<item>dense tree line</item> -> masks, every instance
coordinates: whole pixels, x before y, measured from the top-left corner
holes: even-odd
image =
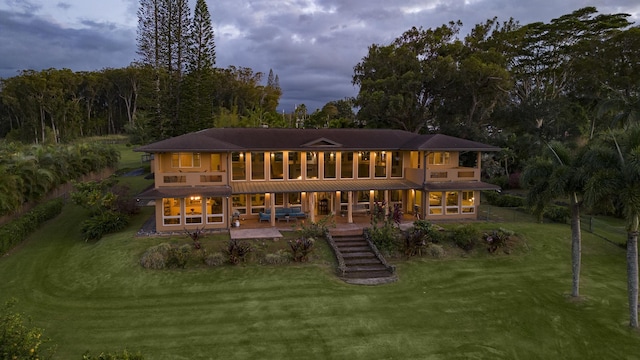
[[[521,167],[529,156],[543,151],[545,143],[553,140],[578,143],[611,126],[626,126],[637,121],[640,108],[640,62],[635,54],[640,53],[640,29],[628,21],[629,14],[598,14],[594,7],[586,7],[545,23],[541,22],[522,25],[512,19],[504,22],[493,19],[476,25],[464,39],[459,38],[461,22],[451,22],[436,28],[411,28],[388,45],[371,45],[367,54],[354,68],[353,83],[360,88],[354,104],[359,108],[357,120],[369,127],[396,128],[417,132],[439,132],[490,143],[511,149],[504,152],[502,161],[515,161],[513,172]]]
[[[281,94],[278,76],[270,71],[267,80],[262,72],[255,72],[249,68],[231,66],[225,69],[215,68],[215,47],[210,15],[204,0],[198,0],[192,18],[186,0],[141,0],[139,9],[138,52],[140,57],[128,67],[87,72],[74,72],[68,69],[25,70],[15,77],[0,80],[0,137],[32,143],[51,143],[68,142],[82,137],[129,132],[139,142],[146,142],[214,126],[256,126],[265,123],[276,126],[285,126],[276,110]]]
[[[79,138],[128,132],[139,137],[142,142],[210,127],[234,124],[260,124],[260,116],[270,122],[283,117],[276,114],[276,108],[282,91],[278,88],[262,84],[264,75],[249,68],[230,67],[226,69],[214,69],[210,72],[209,79],[203,86],[209,87],[205,95],[183,96],[183,111],[185,115],[169,130],[162,134],[157,123],[153,121],[155,112],[153,100],[153,70],[147,67],[133,64],[125,68],[85,72],[76,72],[66,69],[49,69],[41,71],[27,70],[17,76],[0,80],[0,137],[31,143],[52,143],[69,142]],[[187,75],[185,82],[190,81]]]

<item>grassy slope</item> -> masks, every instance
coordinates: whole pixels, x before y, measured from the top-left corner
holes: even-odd
[[[571,302],[566,295],[570,288],[569,235],[568,226],[518,223],[505,225],[527,235],[530,251],[524,255],[487,258],[477,257],[441,261],[421,259],[399,264],[400,282],[374,287],[351,286],[337,280],[328,265],[226,267],[202,270],[166,271],[146,271],[137,264],[138,256],[149,246],[163,239],[132,239],[132,234],[145,218],[140,216],[127,232],[105,238],[97,243],[83,243],[76,226],[84,216],[79,208],[69,205],[63,215],[34,235],[22,249],[0,260],[0,298],[17,297],[21,309],[32,316],[58,346],[57,359],[76,359],[86,350],[99,351],[124,349],[140,350],[150,359],[252,359],[313,358],[321,359],[422,358],[522,358],[632,358],[640,352],[638,334],[627,329],[624,250],[585,234],[582,292],[587,301]]]
[[[85,351],[141,350],[148,359],[279,359],[287,358],[334,359],[425,359],[528,359],[573,358],[578,359],[635,358],[640,351],[640,336],[627,328],[624,250],[588,234],[584,234],[582,291],[587,300],[575,303],[567,297],[571,284],[569,226],[510,223],[502,225],[526,235],[530,251],[521,255],[434,260],[420,259],[398,264],[399,283],[374,287],[350,286],[336,279],[328,260],[315,265],[297,266],[249,266],[177,271],[146,271],[137,264],[140,254],[147,248],[166,239],[132,237],[149,213],[137,217],[129,230],[94,243],[81,242],[78,226],[85,216],[80,208],[68,204],[63,214],[39,231],[9,257],[0,258],[0,301],[16,296],[20,309],[30,315],[58,347],[56,359],[77,359]],[[139,154],[123,150],[122,168],[139,167]],[[123,180],[139,190],[148,184],[135,178]]]

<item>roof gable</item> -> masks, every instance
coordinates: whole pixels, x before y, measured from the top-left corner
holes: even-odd
[[[342,147],[342,144],[339,143],[329,139],[323,137],[306,143],[301,145],[301,147],[324,147],[322,148],[331,147]]]

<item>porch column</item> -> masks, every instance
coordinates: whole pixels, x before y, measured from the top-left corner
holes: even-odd
[[[275,195],[274,193],[270,193],[266,195],[270,196],[269,197],[269,201],[268,202],[270,210],[270,220],[271,226],[275,226],[276,222],[275,200]]]
[[[230,196],[228,196],[224,199],[226,199],[226,203],[223,209],[226,209],[223,215],[223,219],[228,219],[228,222],[225,220],[227,229],[230,229],[232,225],[231,224],[231,220],[233,212],[232,207],[232,201]]]
[[[347,223],[353,223],[353,208],[352,210],[353,204],[353,191],[348,191],[348,208]]]
[[[311,223],[315,223],[315,199],[317,194],[314,192],[310,193],[309,194],[309,215]]]
[[[388,214],[389,214],[389,210],[391,209],[389,201],[389,190],[384,190],[384,198],[385,208],[384,206],[385,216]]]

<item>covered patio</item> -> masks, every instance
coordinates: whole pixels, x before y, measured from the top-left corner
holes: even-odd
[[[309,219],[290,219],[288,222],[283,219],[282,221],[276,221],[275,226],[271,226],[269,222],[261,222],[257,219],[244,219],[240,218],[240,227],[232,227],[230,230],[231,233],[238,230],[247,229],[276,229],[279,231],[294,231],[299,229],[304,224],[309,222]],[[363,229],[371,226],[371,215],[357,215],[352,217],[353,222],[349,223],[347,216],[334,215],[333,218],[334,227],[330,227],[331,233],[341,233],[350,232],[361,233]],[[414,214],[404,214],[400,226],[403,229],[410,227],[415,219]],[[316,216],[316,223],[324,218],[327,216]]]

